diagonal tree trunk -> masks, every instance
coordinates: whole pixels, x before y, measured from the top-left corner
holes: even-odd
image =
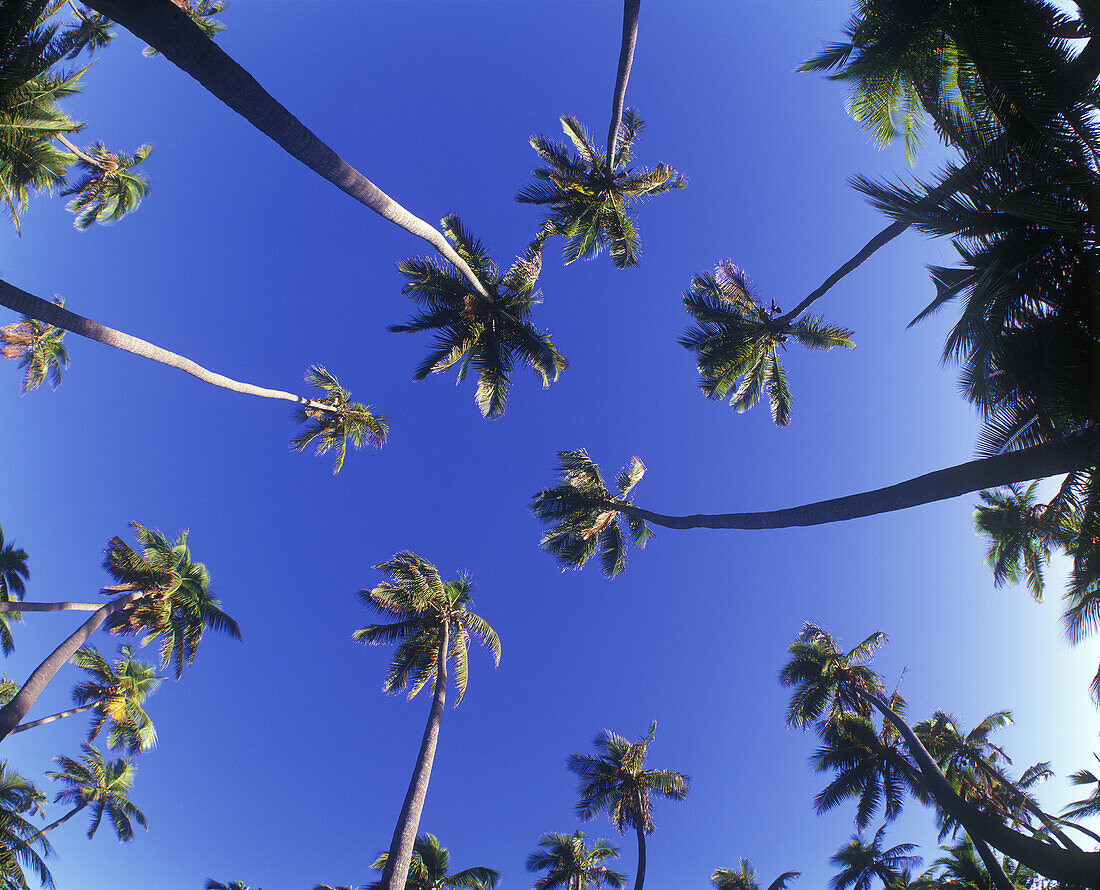
[[[968,803],[956,792],[911,727],[878,696],[855,689],[856,693],[871,705],[898,731],[923,777],[927,788],[943,811],[962,825],[975,843],[981,840],[1041,875],[1062,882],[1090,888],[1100,888],[1100,852],[1089,853],[1078,850],[1067,850],[1016,831]]]
[[[817,525],[901,510],[983,489],[1056,475],[1100,464],[1100,428],[1100,423],[1053,441],[939,470],[887,487],[810,504],[771,511],[673,516],[653,512],[622,501],[600,500],[592,504],[643,519],[653,524],[673,529],[707,528],[724,529],[768,529]]]
[[[254,78],[204,34],[171,0],[90,0],[87,5],[119,24],[147,43],[298,160],[349,195],[389,221],[426,241],[467,278],[482,297],[491,298],[475,274],[440,232],[405,209],[340,157],[271,96]]]
[[[607,153],[606,158],[607,170],[610,175],[614,168],[614,161],[626,92],[637,37],[640,9],[640,0],[624,0],[622,38],[610,124],[607,141]]]
[[[449,634],[449,622],[444,620],[438,660],[434,696],[415,767],[388,853],[386,864],[380,882],[382,890],[405,890],[421,815],[425,800],[445,704],[448,675],[447,664],[450,643]]]
[[[22,723],[10,732],[13,734],[25,731],[38,726],[47,724],[63,718],[80,714],[95,708],[98,702],[88,704],[64,711],[26,723]]]
[[[323,402],[311,400],[287,392],[265,388],[234,380],[211,371],[186,358],[156,346],[141,339],[105,326],[76,314],[56,304],[30,294],[0,279],[0,304],[18,313],[112,347],[179,369],[207,383],[240,393],[294,402],[309,408],[334,413],[337,409]]]
[[[637,836],[638,852],[638,863],[636,877],[634,885],[634,890],[642,890],[646,869],[646,849],[644,832],[639,821],[635,821],[635,827]]]
[[[0,741],[15,731],[48,683],[110,614],[124,608],[146,594],[142,591],[131,591],[101,606],[71,635],[56,648],[31,674],[9,703],[0,708]]]

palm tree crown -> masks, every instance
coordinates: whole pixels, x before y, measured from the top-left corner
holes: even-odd
[[[52,852],[44,836],[23,814],[41,813],[44,797],[34,785],[8,766],[6,761],[0,761],[0,886],[14,890],[26,890],[28,886],[25,870],[34,872],[42,887],[53,888],[55,884],[43,859]]]
[[[0,527],[0,601],[7,602],[21,599],[25,592],[25,580],[30,577],[27,565],[28,555],[25,550],[5,541],[2,527]],[[21,614],[17,612],[0,612],[0,649],[6,655],[14,651],[15,645],[10,623],[21,621]]]
[[[440,846],[438,839],[430,833],[416,837],[413,858],[406,883],[406,890],[444,890],[461,887],[473,890],[487,890],[496,886],[500,876],[496,870],[481,866],[472,867],[450,874],[449,850]],[[377,870],[384,870],[388,857],[388,853],[382,853],[370,867]],[[383,882],[377,881],[367,885],[366,890],[381,890]]]
[[[350,392],[341,387],[338,380],[324,366],[314,365],[306,376],[306,382],[322,389],[328,396],[322,401],[335,409],[330,411],[304,406],[294,410],[294,420],[306,426],[291,442],[289,447],[300,452],[315,441],[316,455],[324,455],[335,448],[336,458],[333,473],[338,473],[343,466],[349,439],[357,449],[365,442],[380,448],[384,443],[389,431],[386,415],[372,412],[374,407],[351,401]]]
[[[639,264],[640,243],[634,224],[632,206],[654,195],[686,186],[686,179],[673,168],[660,163],[655,170],[630,167],[633,143],[645,125],[633,108],[623,113],[612,163],[595,146],[587,129],[574,118],[565,115],[560,119],[563,129],[578,153],[572,154],[565,145],[551,141],[540,135],[531,137],[530,143],[547,167],[533,169],[535,180],[517,195],[518,202],[549,206],[552,212],[544,224],[544,230],[567,238],[562,257],[567,264],[581,257],[592,258],[608,247],[615,267],[624,268]]]
[[[854,890],[870,890],[872,879],[877,877],[887,887],[897,880],[902,869],[920,865],[921,857],[907,855],[917,847],[912,844],[900,844],[885,850],[882,849],[885,827],[880,827],[869,845],[865,845],[858,836],[853,835],[847,844],[830,858],[833,863],[842,867],[840,872],[830,880],[830,887],[834,890],[847,890],[850,886]]]
[[[88,838],[93,838],[106,814],[121,842],[133,840],[132,820],[147,828],[145,816],[127,797],[133,783],[134,765],[124,758],[107,762],[99,751],[86,743],[82,743],[83,756],[79,760],[60,755],[53,758],[62,770],[45,773],[50,778],[69,786],[55,795],[55,802],[63,802],[74,805],[74,813],[89,806],[91,810],[91,821],[87,834]]]
[[[545,389],[568,364],[554,347],[547,333],[538,331],[529,320],[532,307],[542,299],[536,286],[541,267],[541,251],[545,233],[535,240],[505,273],[501,274],[481,242],[473,237],[455,214],[441,220],[441,229],[487,291],[488,299],[474,292],[465,276],[434,258],[423,257],[406,260],[397,267],[408,281],[403,289],[423,310],[406,323],[388,327],[393,332],[435,331],[432,349],[418,367],[413,379],[421,380],[459,364],[457,382],[463,381],[472,366],[478,374],[475,398],[482,415],[493,420],[504,413],[514,364],[529,366]]]
[[[561,485],[536,493],[530,507],[536,518],[554,524],[543,534],[540,546],[554,556],[564,567],[579,569],[598,551],[603,574],[610,578],[624,569],[626,562],[626,544],[621,522],[624,516],[614,505],[631,503],[630,493],[646,472],[645,464],[635,455],[617,478],[617,493],[614,497],[605,486],[599,467],[584,450],[558,452]],[[643,520],[631,515],[625,515],[628,534],[636,546],[643,548],[653,533]]]
[[[755,870],[751,861],[741,857],[737,871],[724,868],[717,868],[711,877],[711,884],[718,890],[760,890]],[[768,886],[767,890],[784,890],[789,882],[801,874],[797,871],[789,871],[780,875]]]
[[[65,209],[75,213],[74,226],[81,231],[96,223],[111,224],[137,209],[150,190],[145,177],[131,171],[144,162],[154,147],[150,144],[141,145],[133,155],[110,152],[101,141],[84,150],[73,154],[76,164],[82,174],[80,178],[60,192],[60,196],[74,196]]]
[[[26,372],[20,389],[25,394],[42,384],[48,376],[54,390],[61,384],[64,369],[69,365],[69,357],[63,341],[66,332],[60,328],[25,315],[20,322],[0,328],[0,353],[4,358],[19,361],[19,367]],[[58,297],[53,302],[64,307],[64,300]]]
[[[89,729],[87,741],[92,742],[105,724],[109,721],[108,742],[110,749],[123,748],[129,755],[148,750],[156,745],[156,731],[152,721],[142,707],[145,700],[160,684],[163,680],[152,667],[134,658],[132,646],[120,646],[120,659],[112,665],[94,647],[84,646],[73,655],[72,662],[88,674],[90,678],[73,688],[73,700],[78,705],[94,704],[95,717]]]
[[[126,607],[113,612],[106,618],[105,625],[113,634],[144,634],[143,645],[159,637],[161,665],[172,664],[178,680],[185,666],[192,663],[205,630],[211,627],[239,640],[241,636],[237,623],[221,609],[219,600],[210,593],[210,577],[204,565],[192,561],[187,544],[188,532],[182,532],[171,542],[161,533],[132,521],[131,528],[141,547],[140,553],[116,536],[108,542],[103,566],[119,583],[102,589],[106,594],[140,591],[142,596]]]
[[[790,338],[810,349],[853,348],[852,331],[828,324],[816,316],[804,316],[792,324],[780,319],[783,311],[773,303],[767,309],[751,291],[748,276],[730,260],[724,260],[714,272],[696,275],[684,297],[685,309],[700,325],[685,332],[680,341],[681,345],[695,352],[701,377],[700,386],[709,399],[721,399],[730,394],[730,404],[740,413],[754,406],[764,391],[768,392],[773,420],[779,425],[788,425],[791,415],[791,399],[785,372],[778,356]]]
[[[605,862],[618,858],[618,849],[605,839],[597,839],[590,848],[586,843],[584,831],[577,830],[572,836],[559,833],[546,833],[539,840],[539,849],[529,855],[526,865],[527,870],[533,872],[547,870],[546,874],[534,883],[533,890],[553,890],[558,887],[567,890],[587,890],[604,886],[619,888],[625,886],[625,875],[608,867]]]

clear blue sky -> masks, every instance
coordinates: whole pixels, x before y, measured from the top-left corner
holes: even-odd
[[[576,830],[574,780],[562,763],[605,727],[632,738],[659,720],[649,762],[693,776],[686,802],[658,805],[646,887],[704,888],[713,869],[752,857],[765,884],[784,869],[804,872],[795,888],[822,888],[852,827],[850,807],[816,818],[811,798],[824,784],[805,764],[816,738],[785,729],[777,673],[803,620],[816,620],[850,646],[877,629],[892,637],[878,668],[909,697],[914,720],[947,708],[968,728],[994,709],[1013,708],[1018,724],[1000,735],[1019,768],[1049,758],[1058,776],[1040,794],[1053,812],[1075,797],[1064,776],[1090,764],[1100,722],[1086,691],[1099,656],[1096,640],[1070,650],[1059,629],[1059,564],[1045,605],[1018,589],[994,590],[971,524],[971,498],[818,529],[767,532],[663,531],[610,583],[595,568],[564,573],[536,546],[542,529],[526,510],[531,493],[554,483],[555,450],[587,448],[609,478],[635,453],[650,467],[636,502],[665,513],[776,508],[886,484],[970,458],[977,424],[938,357],[952,310],[910,331],[904,327],[933,294],[924,264],[952,262],[951,247],[906,234],[817,304],[825,318],[856,330],[856,350],[786,356],[796,410],[790,428],[774,428],[763,404],[745,416],[701,396],[691,355],[675,342],[689,322],[680,299],[692,276],[729,257],[748,270],[762,295],[788,309],[885,224],[846,183],[855,173],[909,176],[901,148],[879,152],[846,116],[839,87],[792,69],[839,32],[850,11],[843,1],[645,2],[628,99],[650,124],[637,147],[638,163],[675,165],[691,184],[640,209],[643,265],[621,273],[605,258],[562,267],[550,242],[535,317],[572,364],[547,392],[518,372],[504,419],[482,421],[469,383],[410,379],[429,338],[385,331],[412,310],[395,265],[425,248],[303,168],[162,58],[146,59],[125,31],[90,70],[70,112],[89,124],[82,135],[128,151],[150,141],[152,194],[138,213],[113,227],[77,234],[59,200],[35,200],[19,236],[0,231],[4,279],[243,380],[296,391],[309,364],[325,363],[357,397],[390,415],[392,438],[381,452],[353,454],[335,479],[330,462],[286,449],[294,430],[284,404],[219,391],[169,369],[70,336],[72,366],[61,389],[19,396],[16,367],[0,368],[0,457],[10,469],[0,493],[0,525],[32,558],[28,599],[97,599],[103,543],[133,519],[171,533],[190,527],[192,550],[245,635],[242,645],[210,633],[181,683],[168,682],[149,702],[161,744],[139,760],[134,795],[151,828],[123,846],[105,828],[89,843],[81,816],[54,832],[52,869],[61,890],[192,890],[210,877],[275,890],[371,881],[370,862],[389,843],[430,703],[380,693],[389,652],[353,644],[351,631],[373,620],[354,594],[383,580],[373,565],[406,548],[477,581],[476,608],[501,634],[502,666],[473,651],[467,700],[447,712],[421,829],[438,835],[458,868],[481,863],[501,870],[506,889],[531,886],[522,864],[543,832]],[[537,161],[527,137],[559,134],[558,115],[575,114],[601,139],[606,130],[621,28],[618,2],[233,2],[220,45],[347,160],[425,220],[457,211],[505,266],[532,236],[539,212],[512,200]],[[86,725],[76,718],[7,739],[3,756],[33,778],[76,749]],[[5,671],[19,680],[79,622],[66,614],[29,616]],[[928,863],[937,856],[931,814],[914,805],[888,838],[922,843]],[[42,716],[67,706],[74,674],[59,676],[33,712]],[[592,836],[618,838],[603,818],[583,827]],[[634,872],[633,839],[624,838],[621,871]],[[929,174],[941,158],[933,147],[915,171]]]

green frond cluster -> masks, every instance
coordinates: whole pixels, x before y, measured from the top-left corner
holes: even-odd
[[[499,883],[500,873],[494,869],[482,866],[477,866],[450,873],[449,853],[434,835],[428,833],[415,837],[413,854],[405,886],[409,890],[446,890],[450,888],[469,888],[473,890],[490,890]],[[388,853],[383,852],[370,867],[375,870],[384,871],[389,858]],[[365,890],[382,890],[384,884],[379,880],[366,885]],[[314,890],[324,890],[320,885]],[[340,888],[329,888],[329,890],[340,890]]]
[[[44,860],[53,852],[49,843],[27,816],[41,814],[45,797],[33,784],[8,766],[6,761],[0,761],[0,886],[14,890],[25,890],[29,889],[28,873],[33,874],[41,887],[53,889],[55,885]]]
[[[2,527],[0,527],[0,601],[7,602],[20,600],[25,593],[25,582],[29,575],[27,563],[29,557],[25,550],[5,541]],[[15,643],[11,625],[22,621],[22,613],[15,611],[0,612],[0,648],[5,656],[15,650]]]
[[[741,857],[737,871],[724,868],[717,868],[711,877],[711,884],[718,890],[759,890],[755,869],[751,861]],[[784,890],[789,882],[801,874],[796,871],[790,871],[782,874],[769,885],[768,890]]]
[[[558,486],[538,492],[532,499],[530,509],[537,518],[552,525],[542,536],[540,547],[553,555],[564,568],[579,569],[599,551],[602,573],[611,579],[626,567],[626,535],[641,549],[653,534],[643,519],[621,511],[616,505],[631,504],[630,494],[647,469],[638,457],[633,457],[617,478],[617,493],[614,497],[604,485],[599,468],[584,450],[558,452],[560,482]],[[625,518],[627,529],[621,528]]]
[[[25,372],[21,390],[25,394],[41,385],[48,376],[54,389],[60,386],[64,369],[68,367],[70,361],[64,342],[66,331],[24,315],[22,322],[0,327],[0,357],[18,361],[20,369]],[[64,299],[55,296],[54,303],[64,307]]]
[[[831,890],[872,890],[873,881],[879,881],[888,888],[899,879],[903,870],[921,865],[921,857],[909,855],[917,846],[906,842],[883,850],[885,830],[885,826],[879,828],[868,845],[857,835],[853,835],[845,846],[831,857],[831,861],[842,869],[829,883]]]
[[[105,225],[113,223],[137,209],[149,191],[148,181],[141,175],[130,172],[146,159],[153,148],[152,144],[141,145],[133,155],[115,154],[107,150],[102,142],[97,142],[84,151],[91,160],[74,155],[75,164],[82,173],[81,178],[61,191],[60,196],[74,196],[65,209],[76,214],[73,226],[79,230],[85,230],[95,223]]]
[[[550,833],[542,835],[539,840],[539,849],[529,855],[525,866],[529,872],[547,871],[533,885],[533,890],[553,890],[557,888],[600,888],[604,886],[619,888],[625,886],[626,876],[604,864],[619,857],[618,848],[605,839],[597,839],[590,848],[586,842],[584,831],[577,830],[573,835]]]
[[[390,575],[392,582],[384,582],[374,589],[359,591],[360,601],[374,611],[398,619],[390,623],[369,625],[356,631],[352,638],[367,645],[396,645],[382,690],[393,695],[408,689],[407,699],[411,699],[430,682],[433,692],[442,662],[441,651],[446,639],[445,661],[454,665],[454,685],[457,692],[456,705],[463,699],[468,680],[468,647],[472,638],[487,647],[498,667],[501,653],[500,642],[495,630],[482,618],[471,611],[473,582],[466,574],[452,581],[443,581],[436,567],[414,553],[405,551],[374,567]]]
[[[315,442],[315,454],[321,456],[335,449],[336,457],[333,473],[338,473],[342,467],[346,456],[348,440],[358,449],[365,442],[379,448],[384,444],[389,431],[386,415],[375,413],[372,406],[351,401],[351,394],[341,387],[337,379],[323,366],[316,365],[311,367],[305,378],[308,383],[323,390],[325,398],[317,400],[337,409],[331,412],[304,404],[294,411],[293,420],[304,425],[304,430],[289,443],[292,450],[301,451]]]
[[[212,40],[217,34],[224,30],[226,26],[213,17],[224,12],[228,4],[223,0],[183,0],[175,3],[201,31],[204,35]],[[158,55],[159,51],[151,46],[146,46],[142,52],[147,57]]]
[[[455,214],[442,219],[441,227],[461,258],[467,262],[489,295],[488,300],[473,291],[468,280],[454,268],[436,258],[410,258],[397,267],[407,280],[403,289],[423,310],[406,323],[388,327],[393,332],[433,331],[435,335],[431,351],[418,366],[413,379],[420,380],[458,365],[457,384],[473,369],[477,376],[476,402],[483,416],[493,420],[504,414],[514,365],[529,367],[545,389],[568,364],[553,345],[548,333],[538,331],[529,320],[531,308],[542,300],[536,286],[541,267],[541,250],[547,235],[542,233],[503,275],[499,272],[481,242],[472,237]]]
[[[141,596],[125,607],[110,614],[103,625],[114,634],[144,634],[140,645],[144,646],[156,639],[160,641],[159,653],[161,666],[172,664],[177,680],[181,677],[184,667],[193,662],[198,646],[207,628],[220,631],[235,639],[242,638],[237,623],[220,608],[220,601],[210,593],[210,578],[203,564],[193,562],[187,544],[188,533],[184,530],[171,542],[159,531],[148,529],[136,522],[131,522],[130,527],[141,548],[140,553],[116,536],[108,541],[103,567],[119,584],[102,589],[109,594],[140,592]]]
[[[636,266],[640,260],[641,243],[635,228],[633,206],[661,193],[686,186],[686,179],[673,168],[661,163],[654,170],[630,167],[634,142],[645,125],[634,109],[627,109],[623,115],[613,164],[595,145],[588,130],[574,118],[565,115],[560,119],[564,133],[572,143],[577,154],[571,153],[568,147],[539,135],[531,137],[530,144],[547,166],[532,170],[534,181],[518,193],[516,201],[550,207],[551,215],[542,223],[545,229],[566,239],[562,258],[567,265],[580,258],[591,259],[607,248],[617,269]]]
[[[156,745],[157,735],[152,720],[142,707],[146,698],[155,691],[163,680],[152,667],[134,658],[132,647],[123,645],[119,651],[121,658],[112,665],[94,647],[84,646],[74,654],[70,661],[89,675],[89,679],[74,687],[72,695],[75,705],[95,704],[94,715],[86,741],[93,742],[105,724],[109,723],[108,744],[112,751],[121,748],[131,755],[149,750]]]
[[[700,387],[708,398],[717,400],[729,397],[730,404],[740,413],[754,406],[766,390],[774,423],[788,425],[791,418],[791,394],[779,355],[790,338],[809,349],[853,348],[852,331],[828,324],[816,316],[804,316],[794,323],[783,320],[781,310],[773,302],[767,309],[752,292],[747,274],[730,260],[724,260],[713,272],[696,274],[684,296],[685,309],[699,325],[686,331],[679,340],[680,344],[695,353],[700,376]]]
[[[62,769],[45,773],[48,777],[69,787],[55,794],[55,801],[90,810],[91,822],[86,836],[93,838],[106,815],[120,841],[127,842],[133,839],[133,821],[145,828],[147,824],[143,813],[127,798],[133,784],[134,768],[131,762],[123,758],[107,762],[99,751],[87,743],[82,743],[83,756],[77,759],[59,755],[53,758]]]

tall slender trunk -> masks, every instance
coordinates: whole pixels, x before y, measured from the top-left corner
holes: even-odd
[[[44,827],[29,839],[23,842],[20,846],[29,848],[33,844],[43,839],[46,834],[55,829],[88,806],[88,802],[83,802],[50,824]]]
[[[69,660],[108,616],[145,595],[143,591],[134,591],[125,594],[101,606],[71,635],[56,648],[31,674],[11,701],[0,709],[0,740],[12,733],[22,721],[38,697],[53,677]]]
[[[27,723],[22,723],[15,727],[11,732],[13,734],[25,731],[38,726],[47,724],[63,718],[80,714],[85,712],[94,708],[98,702],[97,702],[62,711]]]
[[[103,607],[104,603],[68,602],[27,602],[13,601],[0,602],[0,612],[37,612],[74,611],[96,611]]]
[[[642,890],[646,869],[646,849],[644,833],[640,823],[636,822],[635,825],[637,837],[638,851],[638,861],[636,877],[634,885],[634,890]]]
[[[58,133],[54,137],[65,146],[69,151],[89,164],[98,168],[102,166],[101,162],[94,158],[88,155],[66,138],[64,134]]]
[[[437,744],[441,720],[444,710],[448,675],[447,662],[449,647],[449,622],[444,620],[438,660],[434,696],[415,767],[388,853],[386,865],[381,880],[382,890],[404,890],[406,883]]]
[[[943,811],[959,823],[976,843],[981,840],[1041,875],[1058,881],[1100,889],[1100,854],[1064,849],[1017,832],[968,803],[956,792],[911,727],[877,695],[857,692],[898,731],[923,777],[927,788]]]
[[[1100,464],[1100,423],[1053,441],[935,471],[888,487],[800,506],[770,511],[672,516],[653,512],[625,502],[608,499],[592,504],[643,519],[653,524],[673,529],[707,528],[722,529],[769,529],[816,525],[896,511],[957,496],[982,489],[1053,476]]]
[[[105,326],[76,314],[56,304],[30,294],[0,279],[0,304],[16,312],[92,340],[169,366],[185,372],[207,383],[240,393],[289,401],[314,409],[330,412],[338,411],[333,406],[289,393],[237,381],[211,371],[184,357],[156,346],[141,339]]]
[[[609,174],[614,170],[614,161],[626,92],[637,37],[640,8],[640,0],[624,0],[622,36],[610,125],[608,133],[606,163]]]
[[[254,78],[207,37],[188,16],[169,0],[90,0],[87,5],[119,24],[147,43],[298,160],[349,195],[389,221],[426,241],[467,278],[482,297],[490,298],[482,283],[440,232],[405,209],[340,157],[271,96]]]

